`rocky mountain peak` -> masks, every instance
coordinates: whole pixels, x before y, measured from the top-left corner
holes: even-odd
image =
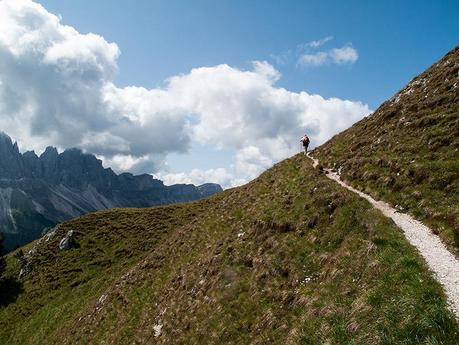
[[[1,131],[0,136],[0,178],[16,178],[22,176],[22,157],[19,151],[17,143],[13,143],[12,139],[8,135]]]
[[[10,136],[3,132],[0,132],[0,150],[11,151],[16,151],[18,148],[16,141],[14,144]]]
[[[148,174],[136,175],[125,173],[118,175],[109,168],[104,168],[100,159],[77,148],[68,149],[61,153],[54,147],[49,146],[39,157],[32,150],[21,154],[18,147],[6,133],[0,133],[0,178],[2,182],[0,192],[7,196],[5,203],[0,206],[0,231],[7,233],[5,244],[8,250],[19,244],[24,244],[38,237],[45,228],[89,212],[116,207],[145,207],[199,199],[223,190],[220,186],[212,184],[197,187],[193,185],[180,185],[166,186],[159,180]]]
[[[9,141],[11,142],[12,140],[10,136],[4,132],[2,131],[0,131],[0,142],[3,141]]]
[[[36,154],[34,150],[30,150],[32,151],[27,151],[23,153],[23,157],[26,157],[35,159],[39,159],[38,155]]]
[[[41,154],[40,158],[44,159],[48,159],[53,157],[57,157],[58,156],[58,152],[56,148],[51,146],[47,146],[49,147],[46,147],[45,151]]]

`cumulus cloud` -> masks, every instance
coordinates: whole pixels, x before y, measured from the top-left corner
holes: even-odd
[[[297,64],[301,66],[310,67],[314,67],[321,66],[327,64],[336,64],[338,65],[351,64],[355,63],[358,59],[358,53],[356,49],[349,45],[347,45],[340,48],[334,48],[330,50],[325,52],[323,51],[314,53],[310,53],[302,54],[298,59]]]
[[[236,156],[236,169],[240,174],[244,174],[250,179],[257,177],[261,172],[272,166],[273,162],[270,158],[263,155],[258,147],[254,146],[247,146],[240,150],[239,151]]]
[[[357,102],[332,98],[327,99],[304,92],[294,92],[275,86],[281,77],[281,73],[265,61],[254,61],[250,70],[243,70],[225,64],[192,69],[189,73],[171,76],[162,88],[147,89],[139,86],[119,87],[114,84],[114,79],[118,70],[117,60],[120,54],[118,46],[93,33],[83,34],[61,22],[60,18],[50,13],[39,4],[26,0],[2,0],[0,4],[0,128],[19,140],[22,147],[40,150],[50,144],[63,148],[76,146],[95,154],[116,169],[160,174],[168,181],[219,182],[228,187],[254,177],[263,169],[297,151],[299,138],[305,131],[309,133],[313,144],[319,144],[369,112],[367,105]],[[176,152],[185,153],[193,142],[235,150],[234,171],[214,169],[204,171],[193,170],[185,175],[167,173],[165,163],[169,154]],[[348,46],[327,52],[327,59],[339,63],[349,63],[353,58]]]
[[[241,180],[235,179],[233,175],[223,168],[218,168],[214,169],[203,170],[199,169],[193,169],[188,173],[159,173],[154,176],[160,179],[167,185],[178,184],[191,184],[200,185],[206,183],[216,183],[220,184],[224,188],[226,188],[242,184],[246,180]]]
[[[107,42],[103,37],[91,33],[81,34],[73,28],[62,24],[58,17],[48,12],[40,4],[23,0],[0,1],[0,127],[20,140],[23,146],[40,150],[43,143],[48,142],[63,148],[77,146],[108,158],[125,156],[127,161],[136,161],[129,158],[144,159],[143,166],[155,170],[154,160],[150,160],[151,165],[145,164],[145,159],[154,153],[156,157],[172,152],[184,152],[191,139],[186,131],[187,125],[184,114],[171,111],[164,113],[155,104],[165,91],[139,88],[118,88],[112,83],[118,68],[117,61],[120,51],[116,44]]]

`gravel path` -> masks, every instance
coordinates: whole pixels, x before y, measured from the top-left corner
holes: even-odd
[[[388,204],[382,201],[377,201],[370,196],[348,185],[341,180],[338,174],[326,169],[327,177],[337,182],[344,187],[369,201],[373,206],[381,211],[386,216],[391,218],[403,231],[410,244],[415,246],[424,258],[435,277],[443,287],[446,295],[449,306],[459,320],[459,262],[434,233],[431,229],[407,214],[401,213],[393,208]],[[313,161],[313,166],[316,167],[320,163],[308,153],[308,157]]]

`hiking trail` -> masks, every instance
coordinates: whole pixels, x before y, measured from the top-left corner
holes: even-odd
[[[383,201],[377,201],[370,196],[354,188],[343,182],[338,174],[328,169],[324,169],[327,177],[335,181],[344,187],[370,202],[375,208],[380,210],[384,215],[391,218],[399,228],[401,228],[411,245],[417,248],[419,252],[425,260],[437,281],[442,285],[447,298],[448,305],[455,315],[459,320],[459,262],[441,241],[439,237],[433,233],[431,229],[407,214],[401,213]],[[318,166],[319,161],[312,157],[308,151],[307,155],[313,162],[314,169]]]

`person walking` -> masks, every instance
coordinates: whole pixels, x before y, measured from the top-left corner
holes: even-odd
[[[306,156],[308,148],[310,141],[310,140],[306,133],[301,139],[300,141],[302,144],[304,149],[304,153]]]

